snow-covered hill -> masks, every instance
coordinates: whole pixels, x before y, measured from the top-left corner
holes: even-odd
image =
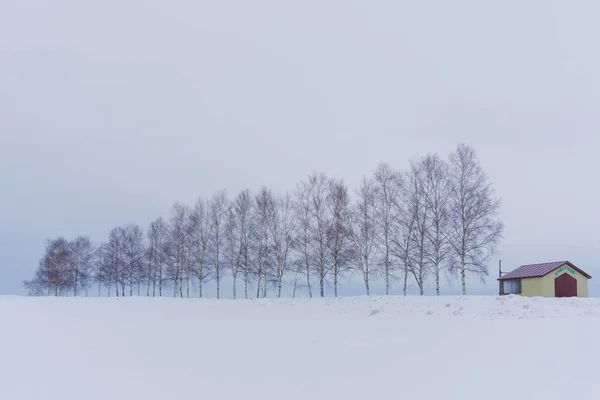
[[[596,398],[600,392],[599,365],[600,299],[530,299],[515,297],[370,297],[330,299],[262,300],[223,300],[124,298],[46,298],[0,297],[0,398],[13,400],[94,399],[288,399],[459,399],[463,400]]]

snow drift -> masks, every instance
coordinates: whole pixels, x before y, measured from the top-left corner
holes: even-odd
[[[600,351],[595,341],[600,330],[600,301],[596,299],[552,299],[509,297],[365,297],[330,299],[262,300],[212,300],[159,298],[48,298],[0,297],[0,398],[13,400],[66,399],[325,399],[471,399],[542,398],[546,400],[572,398],[595,398],[600,388],[597,367]]]

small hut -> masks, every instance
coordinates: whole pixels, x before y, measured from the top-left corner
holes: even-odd
[[[537,264],[523,265],[509,273],[498,278],[500,282],[500,295],[515,294],[526,296],[553,297],[588,297],[588,281],[591,276],[568,261],[559,261]]]

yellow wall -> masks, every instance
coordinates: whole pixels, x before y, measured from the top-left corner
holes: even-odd
[[[567,273],[573,276],[577,279],[577,287],[578,297],[588,297],[588,279],[575,270],[571,269],[571,273],[566,269],[559,271],[561,267],[560,267],[543,277],[539,278],[530,278],[521,280],[521,295],[526,296],[555,297],[554,282],[555,278],[563,274]]]
[[[545,296],[543,289],[543,278],[530,278],[521,280],[521,295],[526,296],[530,296],[534,297],[541,296]],[[551,289],[554,291],[554,288]]]

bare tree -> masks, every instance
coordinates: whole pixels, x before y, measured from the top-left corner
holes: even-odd
[[[185,255],[183,267],[183,280],[185,283],[185,297],[190,298],[190,292],[192,281],[197,275],[196,268],[197,266],[195,258],[196,244],[195,245],[194,235],[196,231],[195,221],[193,217],[194,213],[192,208],[188,208],[188,212],[185,224],[185,244],[184,249]]]
[[[23,282],[25,287],[29,290],[30,294],[35,295],[45,293],[48,295],[61,296],[68,295],[73,286],[71,270],[71,249],[68,240],[62,237],[46,241],[46,247],[44,256],[40,259],[38,268],[33,280]]]
[[[339,281],[349,271],[360,271],[367,295],[371,294],[373,278],[384,278],[386,296],[394,283],[402,279],[404,296],[413,278],[423,295],[426,279],[435,279],[436,295],[440,294],[441,278],[460,279],[464,295],[467,291],[467,275],[473,274],[483,280],[488,276],[488,262],[502,237],[504,226],[498,216],[500,204],[472,148],[461,143],[445,162],[437,154],[429,154],[410,165],[409,171],[397,172],[385,163],[379,164],[370,179],[364,179],[358,191],[358,200],[351,206],[347,186],[340,180],[329,179],[324,173],[314,172],[298,185],[292,196],[276,197],[268,188],[263,188],[255,195],[244,189],[230,204],[225,191],[218,192],[209,201],[199,200],[193,208],[174,203],[167,223],[161,217],[151,223],[145,237],[137,225],[118,226],[110,231],[108,239],[97,248],[87,236],[79,236],[71,241],[61,237],[47,241],[45,251],[33,278],[22,283],[31,295],[86,295],[94,280],[97,284],[99,296],[105,288],[108,295],[125,296],[128,285],[130,294],[146,285],[146,296],[163,296],[163,290],[172,284],[174,296],[190,296],[190,289],[196,283],[201,298],[206,284],[216,280],[216,297],[220,298],[224,272],[230,272],[233,279],[233,296],[237,299],[239,279],[244,280],[244,296],[248,299],[248,287],[256,281],[258,297],[266,297],[269,288],[275,288],[279,298],[286,283],[293,285],[293,297],[299,288],[307,287],[309,296],[313,297],[313,287],[318,281],[319,296],[325,297],[325,286],[332,284],[334,297],[338,295]]]
[[[381,253],[381,266],[382,272],[385,282],[385,294],[389,295],[391,283],[395,278],[395,267],[393,263],[393,252],[392,248],[394,240],[398,241],[397,234],[399,210],[403,205],[398,203],[401,196],[402,184],[402,180],[400,174],[392,169],[387,163],[380,163],[375,171],[374,177],[377,193],[376,210],[377,208],[377,234],[376,236]],[[406,286],[406,277],[405,279],[405,288]]]
[[[152,297],[155,297],[158,288],[158,295],[162,297],[165,278],[165,244],[167,232],[167,225],[163,218],[159,217],[150,224],[147,234],[148,246],[146,250],[147,258],[147,270],[146,274],[147,280],[147,295],[150,296],[150,289],[152,286]]]
[[[50,285],[46,278],[47,278],[44,274],[43,266],[42,268],[41,264],[36,271],[33,279],[23,281],[24,288],[28,291],[28,295],[33,296],[41,296],[48,295],[50,291]]]
[[[436,295],[440,296],[440,275],[447,271],[449,253],[451,249],[448,239],[448,235],[450,186],[448,164],[436,154],[429,154],[421,161],[425,176],[424,194],[428,212],[426,237],[427,243],[427,253],[426,257],[435,280],[436,291]]]
[[[324,173],[310,175],[308,180],[309,200],[309,233],[311,238],[310,242],[312,246],[311,257],[314,271],[319,279],[319,293],[321,297],[325,297],[325,285],[330,272],[330,254],[328,250],[328,242],[329,238],[328,231],[331,219],[330,212],[328,205],[328,198],[329,180]]]
[[[428,272],[428,261],[427,257],[428,251],[427,247],[429,243],[427,239],[429,211],[426,196],[426,181],[425,170],[421,162],[411,162],[407,177],[405,189],[406,199],[406,221],[412,224],[408,230],[409,234],[408,249],[408,256],[405,261],[418,286],[421,295],[424,295],[424,285]]]
[[[276,200],[274,214],[270,226],[273,243],[274,273],[275,282],[277,287],[277,297],[281,298],[282,287],[285,276],[288,274],[291,266],[290,259],[290,254],[294,241],[293,234],[294,230],[293,221],[293,213],[291,197],[288,194]]]
[[[189,208],[179,203],[175,203],[171,210],[171,216],[167,232],[165,243],[165,251],[166,279],[173,284],[173,293],[175,298],[178,292],[183,298],[183,286],[184,268],[186,264],[188,255],[186,251],[187,241],[187,223],[189,215]]]
[[[231,272],[233,283],[233,299],[237,299],[237,278],[240,267],[240,259],[239,236],[238,222],[233,207],[230,207],[227,212],[227,216],[225,221],[224,238],[224,255],[225,263]]]
[[[137,286],[139,296],[140,287],[143,281],[144,275],[144,261],[145,249],[143,241],[143,230],[137,225],[131,224],[124,227],[122,233],[123,233],[124,257],[124,274],[129,287],[129,296],[133,296],[133,288]]]
[[[391,245],[390,252],[399,262],[399,269],[403,276],[403,293],[406,297],[408,288],[408,280],[410,269],[410,264],[412,260],[413,233],[416,215],[410,207],[410,191],[408,187],[408,173],[397,173],[397,177],[399,189],[398,195],[394,197],[393,206],[393,218],[391,224],[391,231],[394,233],[390,240]]]
[[[376,266],[378,254],[376,244],[377,213],[376,208],[377,189],[372,180],[364,178],[358,193],[358,199],[354,208],[353,214],[354,234],[352,235],[354,248],[354,259],[361,273],[364,282],[367,296],[370,296],[370,282],[372,278],[376,276],[377,272]]]
[[[338,297],[338,289],[339,279],[351,269],[354,256],[352,224],[350,209],[350,203],[347,186],[340,180],[331,180],[329,186],[327,200],[331,215],[327,230],[327,246],[330,253],[330,258],[331,262],[330,269],[333,280],[334,290],[334,296]]]
[[[467,294],[466,283],[466,276],[467,272],[473,273],[483,280],[489,275],[488,264],[489,257],[495,253],[497,244],[502,237],[504,226],[502,222],[497,219],[500,203],[499,199],[495,198],[493,189],[479,163],[475,152],[472,148],[461,143],[449,157],[451,182],[450,211],[450,230],[449,239],[452,250],[452,270],[460,274],[463,295]]]
[[[193,271],[198,281],[199,297],[202,298],[203,294],[204,285],[210,281],[212,277],[210,265],[211,224],[209,212],[209,208],[203,199],[198,199],[190,218],[191,230],[192,260],[194,263]]]
[[[97,253],[97,261],[98,259],[97,267],[95,271],[94,279],[98,284],[98,294],[100,297],[102,287],[106,288],[109,298],[111,294],[111,288],[113,283],[112,276],[112,256],[110,243],[106,242],[101,244],[98,248]]]
[[[256,239],[253,243],[254,245],[253,250],[257,283],[257,298],[259,298],[262,290],[262,296],[266,297],[268,285],[271,273],[272,263],[272,233],[270,227],[274,218],[275,210],[275,199],[270,189],[263,187],[255,197],[254,215],[253,220],[254,235]]]
[[[123,227],[116,227],[111,230],[109,237],[108,244],[106,249],[107,253],[107,270],[110,281],[115,285],[115,293],[118,298],[119,296],[119,289],[121,289],[121,295],[125,297],[126,271],[125,246],[125,233]]]
[[[300,256],[295,262],[296,272],[304,275],[309,297],[312,298],[311,272],[313,261],[312,246],[313,248],[313,238],[311,234],[311,205],[310,198],[311,192],[309,183],[305,182],[301,182],[298,186],[295,193],[295,198],[293,203],[294,215],[295,238],[294,247]],[[294,296],[297,288],[304,286],[298,283],[295,279]]]
[[[222,260],[222,254],[225,237],[224,233],[228,208],[228,201],[225,191],[221,191],[215,194],[211,200],[209,208],[210,216],[210,240],[216,284],[216,296],[218,300],[220,297],[220,292]]]
[[[79,236],[69,243],[70,250],[69,254],[70,260],[70,278],[72,285],[73,293],[76,297],[82,290],[87,295],[89,289],[92,283],[94,275],[93,275],[97,259],[97,250],[88,236]]]
[[[46,247],[44,255],[40,261],[33,280],[22,282],[31,295],[44,295],[67,296],[71,294],[77,297],[82,290],[86,295],[95,277],[98,263],[98,251],[87,236],[78,236],[72,242],[62,237],[46,241]]]
[[[239,273],[243,273],[244,287],[244,295],[247,300],[248,296],[248,286],[250,278],[251,266],[250,253],[250,249],[252,237],[251,227],[252,209],[252,199],[249,190],[242,190],[236,197],[233,203],[232,208],[233,217],[235,222],[232,222],[236,230],[236,234],[234,237],[237,241],[236,249],[237,253],[236,263],[233,267],[232,271],[233,283],[233,295],[235,299],[237,295],[236,279]]]

